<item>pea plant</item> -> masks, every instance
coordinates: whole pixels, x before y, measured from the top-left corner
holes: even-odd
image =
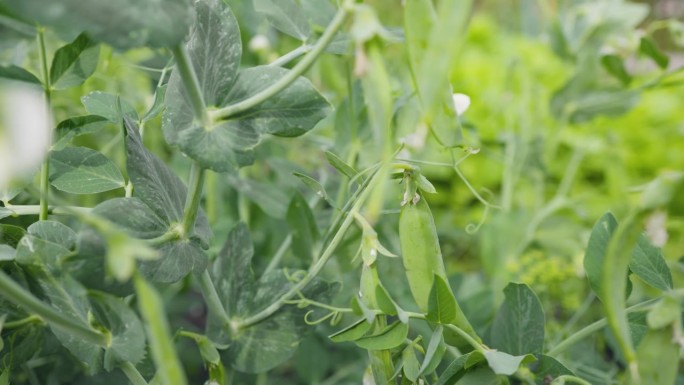
[[[681,311],[682,289],[676,287],[668,262],[644,227],[647,219],[661,212],[682,216],[677,198],[684,187],[682,172],[665,173],[640,189],[640,199],[598,219],[590,233],[582,265],[593,295],[601,301],[601,316],[550,339],[548,332],[551,315],[528,284],[513,282],[500,286],[494,317],[481,323],[476,302],[464,302],[448,269],[450,265],[431,206],[439,195],[427,169],[445,170],[462,181],[484,207],[482,221],[465,229],[472,234],[509,207],[490,191],[475,189],[459,168],[486,146],[464,115],[472,101],[450,84],[450,73],[459,62],[474,4],[461,0],[405,0],[401,6],[402,27],[385,27],[375,6],[354,1],[272,0],[237,1],[65,0],[0,0],[0,36],[14,44],[12,64],[0,66],[2,102],[22,88],[41,95],[35,109],[45,109],[45,153],[35,173],[31,166],[0,178],[0,371],[0,384],[260,384],[271,383],[458,384],[591,384],[573,369],[570,349],[601,333],[620,366],[607,383],[676,384],[683,341]],[[580,11],[556,22],[553,34],[558,54],[581,69],[552,97],[551,112],[567,125],[625,113],[635,105],[640,94],[668,83],[667,57],[646,34],[637,50],[665,71],[636,85],[618,53],[600,56],[598,40],[629,31],[645,16],[624,3],[627,16],[593,26]],[[420,159],[425,140],[448,162]],[[648,293],[641,302],[630,301],[633,279]],[[546,207],[551,211],[564,207],[570,177],[558,187],[563,205]],[[9,134],[23,125],[7,118],[1,127]],[[292,49],[279,56],[270,45],[275,40]],[[139,87],[148,97],[133,103],[131,87]],[[596,80],[605,72],[612,76],[610,86]],[[523,239],[520,251],[534,246],[531,239]],[[121,86],[102,91],[112,82]]]

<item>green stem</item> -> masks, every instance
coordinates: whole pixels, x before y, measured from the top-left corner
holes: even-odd
[[[202,294],[210,311],[216,315],[226,324],[230,324],[231,320],[221,301],[214,284],[207,269],[201,274],[199,282]]]
[[[251,316],[236,323],[236,328],[246,328],[262,321],[270,316],[281,308],[285,303],[289,299],[295,295],[301,290],[320,272],[327,262],[332,256],[334,251],[343,239],[348,229],[354,222],[354,213],[358,212],[375,185],[379,182],[379,173],[375,173],[370,180],[357,197],[350,211],[346,215],[339,228],[328,245],[314,264],[310,267],[308,272],[304,278],[293,285],[291,289],[261,311]]]
[[[13,329],[21,327],[27,324],[34,323],[39,323],[43,321],[42,318],[36,315],[31,315],[29,316],[19,320],[7,322],[2,325],[2,329]]]
[[[484,354],[488,349],[483,346],[482,344],[475,340],[472,336],[462,329],[454,325],[450,324],[442,324],[443,327],[451,330],[457,333],[461,336],[476,350]],[[421,313],[411,312],[406,312],[409,317],[417,319],[426,320],[426,315]]]
[[[39,300],[28,291],[15,282],[5,273],[0,270],[0,294],[10,301],[45,320],[52,326],[58,328],[67,332],[78,338],[103,347],[108,347],[111,341],[110,336],[102,333],[80,324]]]
[[[285,65],[299,57],[311,51],[312,45],[305,44],[283,55],[267,65],[277,67],[281,67]]]
[[[316,43],[311,51],[284,76],[267,88],[260,92],[240,102],[222,108],[217,110],[213,113],[213,121],[224,120],[249,109],[265,101],[286,88],[308,69],[323,52],[333,39],[344,23],[347,19],[353,8],[353,1],[347,0],[341,7],[321,37]]]
[[[198,119],[204,127],[208,127],[210,121],[207,114],[206,106],[196,73],[193,68],[192,63],[186,48],[182,43],[174,48],[173,53],[181,79],[190,99],[193,109],[193,113],[196,119]]]
[[[602,329],[609,324],[608,323],[606,318],[603,318],[589,325],[586,326],[573,334],[547,352],[546,355],[556,357],[571,346],[597,331]],[[659,298],[648,300],[632,306],[626,309],[626,312],[629,313],[647,310],[657,302]]]
[[[275,269],[278,265],[282,259],[289,248],[292,242],[292,234],[288,234],[281,244],[271,260],[266,268],[263,273],[263,275]]]
[[[182,228],[183,232],[183,237],[187,238],[193,231],[199,208],[205,176],[205,170],[196,162],[194,162],[191,167],[189,185],[189,189],[185,204]]]
[[[9,205],[4,207],[12,211],[12,216],[35,215],[40,215],[42,208],[40,205]],[[66,214],[64,215],[72,214],[76,211],[81,212],[85,214],[89,213],[93,209],[88,207],[68,206],[48,206],[48,213],[53,214]]]
[[[51,103],[51,88],[47,58],[44,37],[44,29],[40,26],[37,33],[37,40],[39,47],[39,56],[43,81],[43,85],[46,102],[46,107],[49,111]],[[48,205],[49,183],[49,158],[46,158],[41,167],[40,182],[40,207],[39,220],[46,220],[48,217]]]
[[[147,381],[144,378],[137,369],[132,363],[127,361],[121,364],[120,368],[124,373],[129,380],[133,385],[148,385]]]

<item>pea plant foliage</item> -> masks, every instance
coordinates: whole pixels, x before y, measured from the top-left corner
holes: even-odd
[[[478,307],[461,301],[457,283],[449,276],[430,199],[438,192],[420,167],[445,167],[463,178],[457,165],[480,151],[464,119],[472,99],[453,90],[448,80],[467,30],[473,2],[460,0],[405,0],[402,28],[384,27],[374,7],[356,1],[258,0],[250,2],[211,0],[89,0],[0,0],[0,35],[29,53],[21,60],[0,67],[0,90],[29,89],[43,96],[35,108],[50,111],[49,147],[40,165],[16,170],[0,181],[0,384],[189,384],[309,383],[428,384],[587,384],[564,353],[593,333],[606,333],[623,366],[616,378],[630,384],[675,384],[682,341],[681,298],[663,253],[642,231],[644,217],[669,205],[684,179],[675,173],[646,187],[642,201],[619,215],[604,214],[592,229],[584,259],[585,275],[603,310],[603,316],[553,341],[545,334],[548,315],[534,291],[526,284],[510,283],[497,294],[500,306],[486,326],[474,321]],[[159,66],[126,63],[151,75],[141,84],[147,97],[146,109],[130,99],[140,84],[103,68],[102,61],[131,60],[142,52],[155,57]],[[427,137],[454,162],[436,163],[412,158],[412,148]],[[627,306],[631,285],[628,275],[648,285],[652,298]],[[327,161],[324,172],[312,174],[292,160],[310,157]],[[254,35],[253,20],[264,20],[270,31],[249,49],[242,43]],[[295,47],[282,55],[263,59],[271,39]],[[403,51],[402,60],[392,64],[384,55],[389,46]],[[109,81],[126,86],[116,92],[91,89]],[[329,362],[343,351],[347,366]],[[598,108],[581,116],[616,114]],[[488,211],[499,207],[479,196]]]

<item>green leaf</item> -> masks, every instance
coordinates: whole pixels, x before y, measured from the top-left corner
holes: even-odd
[[[574,375],[574,373],[568,369],[562,364],[554,358],[552,357],[540,354],[541,355],[536,355],[538,361],[530,365],[531,370],[535,373],[535,385],[545,385],[554,379],[562,375]]]
[[[203,360],[208,363],[211,363],[216,365],[220,364],[220,355],[217,349],[207,336],[201,336],[197,341],[198,347]]]
[[[297,177],[301,181],[309,188],[313,191],[321,198],[327,202],[332,203],[329,198],[323,186],[315,179],[307,175],[298,172],[294,172],[293,175]]]
[[[74,41],[58,49],[55,53],[50,70],[50,83],[53,88],[59,90],[68,88],[82,84],[85,80],[93,74],[97,66],[99,57],[99,46],[85,34],[80,34]]]
[[[160,218],[170,226],[182,222],[187,190],[180,178],[161,160],[145,148],[137,128],[134,123],[127,119],[125,120],[126,136],[125,140],[127,159],[126,166],[130,180],[134,186],[134,191],[133,195],[142,201]],[[194,234],[191,238],[204,248],[208,247],[209,239],[213,236],[204,212],[200,208],[194,228]]]
[[[99,323],[103,326],[111,333],[112,337],[111,345],[106,349],[104,357],[104,367],[107,371],[111,371],[118,365],[125,362],[129,362],[135,365],[141,361],[145,355],[145,335],[142,323],[136,314],[125,302],[120,299],[108,294],[99,292],[90,292],[89,296],[93,314]]]
[[[158,369],[157,374],[164,385],[183,385],[187,384],[182,365],[178,357],[165,313],[163,300],[153,287],[146,280],[137,274],[134,278],[134,282],[137,294],[138,307],[146,327],[146,331],[154,361]]]
[[[81,323],[83,327],[90,327],[88,315],[91,310],[91,306],[88,300],[86,288],[68,275],[63,275],[58,279],[48,274],[41,274],[38,282],[50,303],[61,313],[71,318],[75,322]],[[93,374],[99,371],[102,365],[103,350],[100,346],[95,345],[57,327],[51,326],[51,330],[57,338],[86,368],[87,373]]]
[[[653,60],[661,69],[667,69],[669,62],[669,57],[660,50],[652,39],[646,36],[642,36],[640,40],[639,52]]]
[[[35,223],[28,227],[28,233],[22,238],[17,247],[15,259],[20,264],[33,265],[41,267],[45,266],[52,270],[60,270],[65,259],[71,256],[75,253],[77,238],[76,233],[70,228],[58,222],[52,221],[41,221]]]
[[[503,352],[490,350],[485,352],[484,355],[490,368],[497,374],[502,375],[513,375],[522,364],[537,361],[534,355],[530,354],[515,356]]]
[[[608,54],[601,57],[601,63],[603,66],[609,73],[622,82],[623,85],[629,85],[632,79],[630,74],[626,71],[623,60],[620,56],[612,54]]]
[[[105,117],[94,115],[86,115],[67,119],[59,123],[56,128],[58,139],[52,148],[55,150],[60,150],[64,148],[72,138],[83,135],[97,132],[106,126],[110,121]]]
[[[543,308],[535,293],[525,284],[509,283],[504,290],[505,299],[495,317],[491,333],[491,343],[493,347],[516,356],[520,356],[530,353],[542,353],[544,344],[544,330],[545,320]]]
[[[369,331],[372,326],[365,318],[359,320],[347,327],[329,336],[332,341],[337,343],[357,340],[363,336]]]
[[[16,248],[22,238],[27,232],[22,228],[17,226],[6,224],[0,224],[0,242]]]
[[[304,316],[308,310],[291,305],[282,308],[267,319],[240,332],[234,336],[225,354],[236,370],[249,373],[259,373],[269,370],[287,360],[296,350],[299,343],[306,334],[312,331],[311,327],[304,322]],[[291,288],[292,284],[281,269],[268,273],[255,282],[252,290],[242,291],[239,296],[242,307],[238,309],[237,317],[245,317],[262,309]],[[302,290],[302,294],[306,297],[318,301],[329,301],[335,286],[319,279],[315,279]],[[224,302],[235,301],[235,297],[224,297]]]
[[[22,68],[15,65],[11,65],[7,66],[0,66],[0,78],[25,82],[41,86],[42,82],[34,75],[28,71]]]
[[[387,291],[381,283],[378,283],[375,289],[375,296],[378,308],[384,313],[388,315],[395,316],[397,315],[397,307],[395,303]]]
[[[318,227],[313,214],[306,200],[297,192],[289,204],[286,220],[292,237],[292,250],[296,257],[305,261],[311,261],[314,255],[313,253],[315,244],[319,237]]]
[[[311,31],[303,8],[294,0],[254,0],[254,7],[257,12],[264,14],[271,25],[282,32],[296,38],[301,41],[306,41],[310,35]]]
[[[420,368],[420,375],[426,375],[435,371],[440,363],[445,353],[447,348],[443,338],[443,327],[439,324],[435,329],[428,344],[423,361]]]
[[[351,179],[355,178],[359,174],[356,170],[345,162],[335,154],[327,150],[325,153],[326,158],[330,164],[332,166],[348,178]],[[362,178],[359,182],[363,182]]]
[[[130,198],[116,198],[105,201],[101,203],[93,209],[93,213],[104,217],[125,229],[132,236],[142,239],[151,239],[162,235],[168,228],[168,224],[147,206],[144,202],[137,198],[132,197]]]
[[[416,382],[420,374],[420,364],[416,356],[414,349],[414,344],[410,344],[402,351],[403,369],[404,376],[412,382]]]
[[[94,91],[80,98],[82,103],[89,114],[103,117],[115,124],[120,125],[124,117],[127,117],[136,121],[138,120],[138,114],[132,106],[118,96],[100,91]]]
[[[399,321],[395,321],[394,323],[371,335],[363,337],[354,341],[359,347],[369,350],[383,350],[395,348],[403,343],[408,334],[408,325]]]
[[[667,291],[673,289],[673,283],[670,270],[660,249],[652,244],[645,234],[641,234],[632,253],[632,258],[629,265],[630,270],[645,282],[654,287],[663,291]]]
[[[436,385],[452,385],[456,383],[459,379],[463,377],[465,370],[465,364],[469,357],[473,353],[469,353],[460,356],[450,363],[448,367],[442,372]]]
[[[246,178],[241,178],[239,175],[227,174],[226,179],[230,185],[248,199],[261,208],[264,213],[274,218],[283,219],[286,217],[288,206],[287,202],[291,200],[289,194],[281,189],[276,189],[270,188],[270,185]]]
[[[193,122],[189,105],[179,103],[180,98],[173,95],[170,83],[167,98],[167,109],[164,116],[164,132],[168,142],[179,146],[182,151],[205,167],[220,172],[229,171],[252,162],[250,152],[261,141],[261,136],[266,134],[284,137],[293,137],[302,135],[310,130],[327,115],[329,108],[328,102],[314,87],[308,79],[300,77],[287,88],[260,104],[227,120],[218,122],[212,127],[203,128],[198,122]],[[219,105],[221,107],[242,101],[260,92],[287,74],[289,70],[284,68],[268,66],[257,66],[240,72],[230,91]]]
[[[433,285],[430,292],[428,300],[428,312],[425,318],[429,321],[442,324],[449,324],[455,322],[457,317],[457,305],[456,300],[447,282],[439,274],[434,274],[433,279]]]
[[[6,203],[10,201],[23,191],[23,188],[2,188],[4,189],[0,189],[0,202],[2,202]]]
[[[681,305],[676,299],[668,295],[662,298],[647,314],[647,320],[648,326],[652,329],[659,329],[674,324],[678,323],[681,318]]]
[[[14,248],[8,245],[4,244],[0,244],[0,261],[11,261],[15,259],[15,254],[16,252]]]
[[[167,87],[167,83],[158,87],[155,92],[154,96],[154,100],[152,105],[142,118],[141,121],[146,122],[154,118],[163,112],[164,106],[165,96]]]
[[[197,17],[186,46],[202,92],[205,104],[210,107],[218,107],[222,106],[235,81],[240,63],[242,48],[238,24],[231,10],[221,2],[214,0],[209,0],[196,3]],[[180,75],[176,68],[170,77],[165,98],[166,108],[163,115],[162,125],[165,137],[169,144],[178,145],[183,152],[194,157],[191,149],[197,146],[213,146],[222,148],[233,164],[249,164],[249,157],[244,154],[234,154],[232,150],[239,150],[239,143],[245,143],[240,132],[233,132],[233,137],[228,139],[213,135],[205,134],[213,138],[204,138],[208,142],[200,143],[188,143],[184,137],[194,133],[199,141],[205,129],[195,119],[189,97],[184,88]],[[224,142],[210,142],[224,138]]]
[[[592,290],[600,297],[602,292],[601,291],[602,274],[604,261],[606,254],[608,245],[618,225],[617,221],[612,213],[606,213],[597,221],[592,230],[586,250],[584,260],[584,268]]]
[[[248,305],[239,302],[242,300],[241,293],[251,291],[254,279],[251,263],[254,253],[254,249],[247,225],[243,222],[238,222],[232,229],[229,234],[223,247],[214,261],[210,271],[214,282],[218,291],[226,301],[226,310],[229,315],[238,313],[239,309]]]
[[[473,369],[467,371],[460,379],[457,383],[459,385],[500,385],[499,379],[496,374],[487,366],[480,366]]]
[[[185,36],[192,19],[192,8],[188,2],[181,0],[167,0],[163,2],[148,0],[120,0],[113,4],[106,0],[92,0],[85,3],[77,0],[64,0],[57,3],[46,3],[41,0],[4,0],[4,4],[8,10],[25,20],[52,27],[62,35],[75,36],[84,31],[95,40],[104,42],[121,49],[144,46],[159,47],[172,47],[181,42]]]
[[[98,193],[124,187],[125,182],[121,173],[115,163],[97,151],[84,147],[68,147],[63,150],[50,152],[50,183],[56,188],[62,191],[74,194],[89,194]]]
[[[676,382],[680,358],[680,347],[674,341],[673,334],[670,328],[656,330],[650,331],[637,348],[637,361],[639,364],[639,375],[642,384],[675,384]]]

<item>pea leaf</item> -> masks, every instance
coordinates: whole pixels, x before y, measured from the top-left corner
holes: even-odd
[[[681,318],[681,307],[678,301],[674,298],[670,296],[664,296],[656,305],[656,306],[647,313],[647,320],[648,326],[652,329],[659,329],[678,322]]]
[[[135,365],[144,358],[145,352],[145,335],[142,324],[134,311],[124,302],[120,299],[108,294],[99,292],[90,292],[89,296],[93,314],[99,323],[107,329],[112,335],[111,345],[106,350],[104,356],[104,368],[108,371],[112,371],[119,363],[129,362]]]
[[[152,105],[142,118],[141,121],[146,122],[154,118],[163,112],[166,91],[168,84],[165,84],[158,87],[155,92],[154,96],[154,100]]]
[[[130,198],[116,198],[105,201],[101,203],[93,209],[93,213],[106,218],[120,226],[134,236],[141,239],[151,239],[161,235],[168,229],[168,224],[153,211],[139,198],[132,197]]]
[[[352,167],[346,163],[340,158],[335,154],[327,150],[325,153],[326,158],[330,164],[332,166],[336,169],[342,174],[346,176],[347,178],[352,179],[359,173]],[[362,182],[362,180],[359,181]]]
[[[434,372],[441,361],[445,353],[447,348],[443,338],[443,327],[439,324],[435,329],[428,344],[423,361],[420,367],[420,375],[425,375]]]
[[[138,120],[138,114],[132,106],[118,96],[100,91],[94,91],[80,98],[82,103],[89,114],[103,117],[115,124],[120,125],[124,116],[136,121]]]
[[[296,172],[292,174],[297,177],[301,181],[321,198],[332,205],[332,203],[329,198],[325,189],[317,180],[307,175],[300,173]]]
[[[49,274],[40,274],[38,282],[50,303],[59,311],[84,327],[90,327],[88,316],[91,308],[85,287],[68,275],[63,275],[58,279]],[[86,368],[86,372],[92,374],[97,373],[102,367],[103,348],[52,325],[51,330],[57,338]]]
[[[294,0],[254,0],[254,7],[257,12],[264,14],[271,25],[282,32],[291,36],[301,41],[306,41],[310,35],[311,31],[304,9]]]
[[[541,354],[536,355],[537,362],[531,364],[530,367],[535,374],[535,385],[545,385],[550,381],[562,375],[574,375],[574,373],[567,368],[553,357],[548,356]]]
[[[660,50],[652,39],[646,36],[642,36],[640,40],[639,52],[653,60],[661,69],[667,69],[669,62],[669,57]]]
[[[416,356],[414,349],[414,344],[409,344],[402,352],[403,370],[404,376],[412,382],[412,384],[416,382],[420,374],[420,364]]]
[[[58,222],[52,221],[41,221],[35,223],[28,227],[28,231],[18,244],[15,258],[18,263],[26,265],[44,266],[53,271],[61,269],[64,259],[74,254],[76,248],[77,236],[75,232],[70,228]]]
[[[4,244],[0,244],[0,261],[11,261],[15,259],[15,254],[16,252],[14,248],[8,245]],[[0,349],[1,347],[1,340],[0,342]]]
[[[449,286],[443,278],[437,274],[434,274],[433,281],[433,285],[430,292],[428,300],[428,312],[425,318],[429,321],[442,324],[450,324],[456,320],[457,312],[456,308],[457,306],[456,300]]]
[[[7,66],[0,66],[0,78],[25,82],[40,86],[42,83],[37,77],[30,72],[22,68],[15,65],[11,65]]]
[[[0,224],[0,242],[16,248],[22,238],[27,232],[22,228],[17,226],[6,224]]]
[[[80,116],[64,120],[57,125],[57,135],[58,139],[52,147],[53,150],[60,150],[64,148],[71,139],[78,136],[97,132],[106,126],[110,121],[105,117],[94,115],[87,115],[85,116]]]
[[[160,47],[172,47],[181,42],[185,36],[192,19],[192,8],[188,2],[181,0],[169,0],[162,2],[147,0],[121,0],[114,3],[106,0],[93,0],[86,3],[76,0],[65,0],[58,3],[45,3],[41,0],[6,0],[2,3],[9,11],[25,20],[52,27],[63,35],[75,36],[84,31],[95,40],[104,42],[121,49],[143,46]]]
[[[675,384],[676,382],[679,363],[679,356],[680,348],[674,341],[670,327],[664,329],[654,330],[647,333],[643,340],[637,348],[636,354],[639,365],[639,376],[643,384]]]
[[[436,385],[452,385],[456,383],[460,378],[462,378],[465,372],[465,365],[469,357],[473,353],[469,353],[460,356],[450,363],[444,371],[442,372]]]
[[[601,63],[606,70],[613,76],[622,82],[623,85],[629,85],[632,79],[630,75],[625,68],[623,59],[619,55],[609,54],[601,57]]]
[[[238,370],[249,373],[259,373],[270,369],[288,359],[295,351],[299,342],[311,328],[305,324],[303,318],[306,310],[288,304],[263,321],[233,334],[220,318],[210,312],[208,321],[207,336],[215,343],[221,345],[229,344],[229,348],[223,353],[224,359],[228,360]],[[246,225],[239,223],[231,232],[224,246],[211,269],[211,274],[225,308],[231,318],[243,319],[270,305],[273,299],[281,296],[293,286],[283,270],[271,271],[255,281],[251,271],[251,260],[254,252]],[[335,287],[319,279],[315,279],[301,291],[304,296],[316,300],[327,300]]]
[[[299,136],[309,131],[327,114],[329,107],[327,100],[317,91],[308,79],[300,77],[287,88],[260,104],[225,121],[218,122],[214,127],[204,128],[192,123],[187,108],[183,116],[177,119],[170,113],[166,115],[164,132],[168,141],[179,146],[181,150],[207,168],[221,172],[229,171],[249,163],[250,159],[249,152],[261,141],[261,136],[266,134],[284,137],[292,137]],[[268,66],[257,66],[240,72],[228,95],[220,106],[236,103],[246,99],[261,91],[287,74],[289,70],[283,68]],[[173,110],[174,105],[169,102],[167,111]],[[166,98],[171,101],[171,94]]]
[[[600,296],[602,279],[603,263],[607,250],[608,244],[614,232],[618,225],[614,216],[610,213],[606,213],[599,219],[592,229],[584,259],[584,268],[592,290]]]
[[[645,282],[654,287],[663,291],[667,291],[673,288],[673,283],[670,270],[660,249],[652,244],[645,234],[641,234],[632,253],[632,258],[629,265],[630,270]]]
[[[398,321],[391,324],[371,335],[365,336],[354,341],[359,347],[369,350],[383,350],[395,348],[403,343],[408,334],[408,324]]]
[[[58,49],[55,53],[50,70],[50,81],[53,88],[58,90],[68,88],[82,84],[85,80],[93,74],[97,66],[99,57],[99,47],[94,41],[90,40],[86,34],[80,34],[74,41]]]
[[[114,163],[102,154],[97,151],[84,147],[69,147],[59,151],[51,151],[50,156],[50,182],[56,188],[62,191],[75,194],[89,194],[102,192],[124,187],[125,183],[122,174]]]
[[[341,342],[354,341],[360,338],[368,332],[372,326],[365,318],[359,320],[347,327],[329,336],[332,341],[337,343]]]
[[[491,343],[493,347],[516,356],[520,356],[530,353],[542,353],[544,341],[544,312],[541,304],[535,293],[525,284],[509,283],[504,290],[505,299],[495,317],[491,333]]]
[[[187,190],[180,178],[157,157],[146,149],[143,144],[135,123],[125,118],[127,165],[128,175],[135,188],[133,195],[145,203],[152,211],[169,225],[182,222],[184,205],[186,200]],[[204,212],[200,209],[194,228],[194,235],[202,247],[207,247],[212,234]]]
[[[313,214],[306,200],[298,193],[296,193],[290,203],[288,210],[286,219],[292,236],[292,251],[298,258],[310,262],[313,258],[313,252],[315,244],[319,237],[318,227]]]
[[[466,371],[463,375],[458,381],[458,385],[500,385],[499,379],[495,372],[487,366],[479,366],[472,369]]]
[[[250,179],[242,178],[238,175],[228,174],[226,179],[230,185],[255,204],[262,209],[264,213],[274,218],[281,219],[285,218],[288,210],[287,202],[291,200],[287,192],[280,189],[271,189],[267,184]]]
[[[484,355],[490,368],[497,374],[502,375],[513,375],[523,363],[527,363],[537,361],[533,354],[514,356],[504,352],[490,350],[485,352]]]

